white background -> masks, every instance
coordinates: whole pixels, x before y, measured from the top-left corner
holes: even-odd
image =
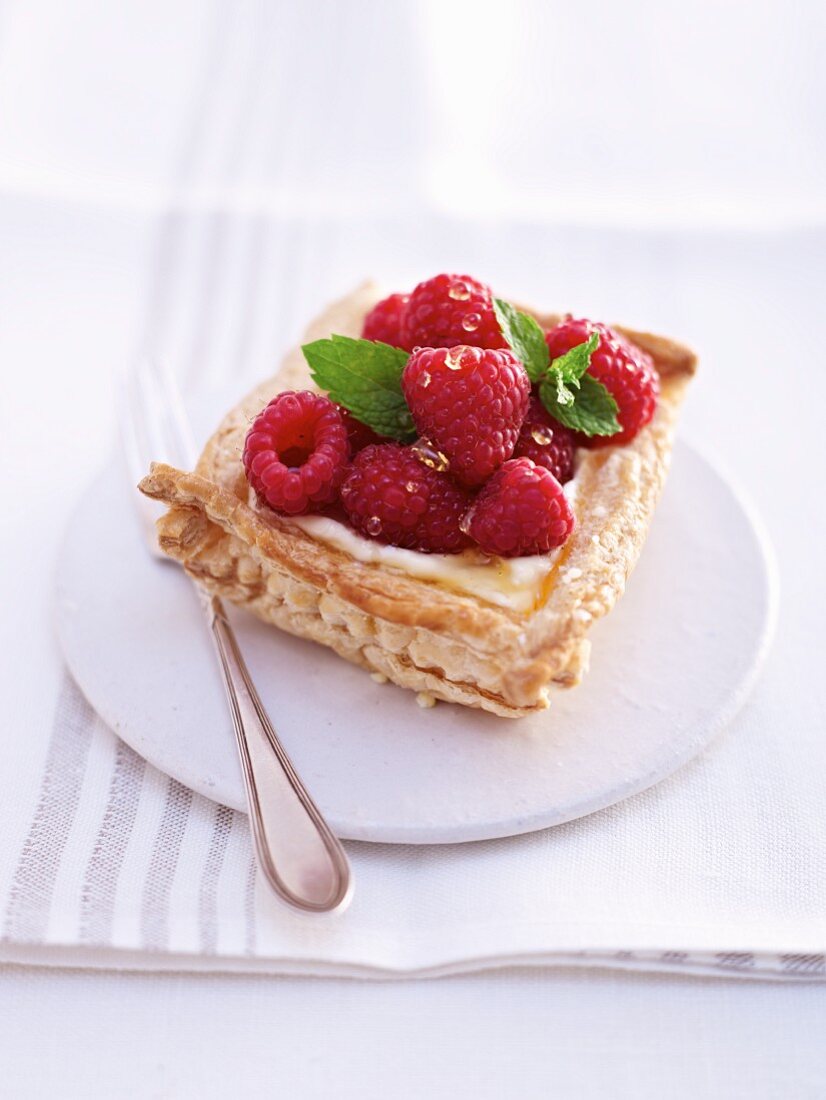
[[[0,7],[0,434],[7,499],[18,507],[4,550],[9,577],[32,577],[28,620],[0,625],[7,687],[47,628],[51,560],[44,532],[63,523],[81,486],[108,450],[110,369],[146,342],[159,345],[192,380],[217,379],[235,367],[239,347],[250,375],[266,369],[273,345],[293,339],[313,307],[367,273],[409,282],[438,268],[466,267],[529,299],[617,317],[689,338],[703,352],[704,372],[686,414],[686,431],[724,455],[766,516],[788,581],[804,557],[813,570],[807,591],[786,585],[778,645],[822,621],[823,595],[813,553],[771,520],[784,483],[823,470],[817,406],[824,399],[819,310],[826,222],[823,4],[813,3],[393,3],[179,3],[7,3]],[[824,1094],[824,988],[546,972],[391,984],[179,976],[69,974],[8,968],[0,973],[0,1091],[11,1096],[429,1095],[817,1097]],[[268,310],[246,317],[224,293],[225,271],[249,268],[264,288],[290,286]],[[197,271],[215,273],[196,293],[211,302],[208,327],[194,340],[176,310],[165,314],[161,290],[183,301]],[[58,476],[52,451],[31,446],[32,423],[65,426],[71,480]],[[811,685],[791,676],[782,688],[811,709]],[[26,749],[18,730],[9,730],[5,760]],[[0,812],[4,828],[17,823],[13,793]]]
[[[677,4],[660,0],[480,3],[472,0],[263,2],[210,0],[149,0],[144,4],[33,0],[4,5],[2,18],[0,161],[6,186],[131,204],[164,202],[172,193],[207,202],[220,199],[277,212],[383,213],[435,208],[459,217],[481,213],[549,216],[563,222],[776,226],[823,222],[826,166],[823,57],[826,17],[822,3],[763,0]]]

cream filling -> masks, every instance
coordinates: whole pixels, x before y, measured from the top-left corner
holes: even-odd
[[[541,595],[544,581],[552,569],[560,550],[543,555],[508,559],[484,556],[476,550],[454,555],[428,554],[387,545],[365,538],[337,520],[325,516],[309,515],[291,517],[291,521],[315,539],[333,546],[361,562],[389,567],[399,572],[470,594],[495,605],[521,612],[533,611]],[[566,496],[575,508],[576,477],[565,485]]]

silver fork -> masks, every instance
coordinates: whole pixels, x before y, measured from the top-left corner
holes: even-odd
[[[347,857],[306,790],[276,734],[257,693],[220,600],[195,583],[218,658],[241,759],[253,837],[259,866],[275,894],[292,907],[311,914],[344,909],[352,894],[352,879]],[[193,468],[197,452],[178,387],[167,369],[145,361],[123,376],[118,392],[119,422],[124,449],[133,485],[147,473],[150,461],[164,459],[187,470]],[[170,561],[158,548],[153,503],[134,491],[149,551],[162,561]]]

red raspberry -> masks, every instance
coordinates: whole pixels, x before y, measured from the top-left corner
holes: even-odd
[[[333,500],[343,477],[349,455],[347,432],[337,407],[327,397],[308,391],[286,391],[279,394],[259,413],[246,436],[243,459],[248,481],[260,498],[276,511],[290,515],[306,513]]]
[[[411,355],[402,374],[402,388],[418,432],[447,457],[452,475],[465,485],[474,486],[483,483],[513,452],[528,405],[530,382],[523,365],[511,351],[458,346],[448,349],[420,348]]]
[[[363,322],[362,337],[369,340],[382,342],[410,350],[403,338],[402,332],[409,295],[396,293],[380,301],[368,312]]]
[[[505,557],[541,554],[562,545],[573,531],[575,520],[562,486],[550,472],[527,458],[508,460],[491,478],[482,489],[466,523],[470,535],[486,553]]]
[[[617,403],[621,431],[611,436],[593,437],[581,441],[591,447],[626,444],[653,418],[659,394],[659,379],[650,356],[603,324],[568,317],[545,335],[552,360],[579,344],[587,341],[594,331],[600,334],[599,344],[591,357],[589,373],[605,385]]]
[[[526,457],[548,470],[563,484],[572,478],[573,474],[575,447],[575,433],[556,421],[545,408],[537,396],[532,394],[527,414],[522,426],[516,446],[513,453],[513,458]]]
[[[441,274],[417,285],[410,296],[406,311],[404,331],[407,347],[450,347],[460,344],[497,349],[507,348],[494,312],[491,291],[486,285],[466,275]]]
[[[470,495],[454,484],[448,476],[421,462],[413,448],[394,443],[368,447],[357,455],[349,469],[341,489],[341,500],[352,526],[369,537],[393,545],[424,552],[457,553],[470,544],[459,525],[470,503]]]
[[[336,405],[346,429],[350,448],[350,454],[354,455],[369,445],[381,443],[386,441],[385,437],[379,436],[372,428],[358,420],[350,411],[340,405]]]

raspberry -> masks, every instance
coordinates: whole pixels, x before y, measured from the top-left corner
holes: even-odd
[[[407,347],[450,347],[460,344],[497,349],[507,348],[494,312],[491,291],[486,285],[466,275],[441,274],[417,285],[410,296],[405,315],[404,333]]]
[[[246,436],[243,459],[248,481],[260,498],[276,511],[290,515],[305,513],[333,500],[343,477],[349,455],[347,432],[338,409],[328,398],[309,391],[286,391],[279,394],[259,413]]]
[[[358,420],[350,411],[340,405],[336,405],[346,429],[351,455],[354,455],[369,445],[385,442],[385,438],[377,434],[372,428]]]
[[[349,469],[341,489],[341,500],[352,526],[369,537],[399,547],[433,553],[457,553],[470,544],[459,525],[470,503],[470,495],[455,485],[447,475],[427,465],[417,457],[415,449],[395,443],[368,446],[357,455]]]
[[[506,461],[481,490],[465,524],[471,536],[486,553],[503,557],[513,557],[545,553],[565,542],[574,528],[575,519],[563,489],[558,480],[546,469],[524,457]]]
[[[368,313],[363,321],[362,338],[370,340],[383,342],[398,347],[409,349],[402,335],[404,321],[409,295],[396,293],[378,302]]]
[[[573,474],[575,446],[575,433],[556,421],[545,408],[537,396],[532,394],[527,414],[522,426],[513,454],[515,458],[526,457],[548,470],[563,484],[572,478]]]
[[[523,366],[511,351],[457,346],[449,349],[420,348],[411,355],[402,374],[402,388],[418,432],[447,457],[453,477],[466,485],[473,486],[483,483],[513,452],[528,405],[530,382]]]
[[[581,440],[585,444],[592,447],[627,443],[653,418],[659,394],[659,379],[650,356],[603,324],[569,317],[546,334],[546,340],[552,359],[562,355],[572,347],[584,342],[596,331],[599,335],[599,343],[591,358],[589,373],[605,385],[617,403],[621,431],[612,436],[596,437]]]

